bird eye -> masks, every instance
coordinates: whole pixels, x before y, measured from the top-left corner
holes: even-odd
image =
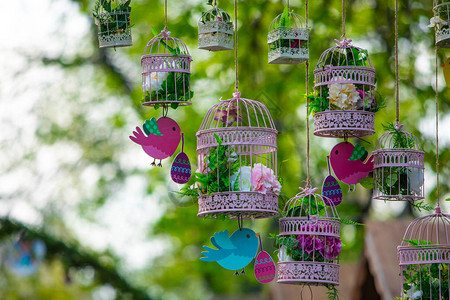
[[[336,156],[338,154],[338,150],[336,150],[335,152]]]
[[[247,238],[250,238],[250,236],[251,235],[247,234]]]
[[[174,126],[173,128],[172,128],[174,132],[176,129]]]

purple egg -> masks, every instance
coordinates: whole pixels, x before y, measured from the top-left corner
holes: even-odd
[[[191,175],[191,167],[189,159],[187,155],[183,152],[180,152],[175,158],[172,164],[171,169],[171,177],[174,182],[179,184],[183,184],[187,183],[190,179]]]
[[[322,189],[322,196],[324,196],[324,203],[329,206],[333,205],[335,206],[339,205],[342,201],[342,190],[338,182],[333,176],[330,175],[325,178]]]

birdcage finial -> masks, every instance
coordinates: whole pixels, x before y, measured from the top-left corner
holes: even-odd
[[[241,97],[241,93],[237,90],[234,94],[233,92],[233,98],[235,99],[239,99]]]
[[[344,36],[342,40],[342,41],[337,40],[339,39],[335,39],[336,44],[337,42],[337,47],[344,48],[346,48],[350,46],[352,41],[352,39],[348,39]]]

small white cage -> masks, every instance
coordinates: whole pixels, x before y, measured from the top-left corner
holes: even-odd
[[[436,45],[440,48],[450,48],[450,29],[449,25],[450,19],[450,2],[443,0],[434,0],[434,9],[433,7],[434,17],[430,21],[429,27],[435,27],[435,33]]]
[[[300,16],[292,12],[286,13],[278,15],[272,22],[269,28],[268,41],[268,60],[269,64],[299,64],[309,60],[309,38],[310,30],[306,25],[305,20]]]
[[[198,23],[198,48],[211,51],[233,50],[233,23],[231,17],[228,13],[221,9],[215,7],[203,13]]]

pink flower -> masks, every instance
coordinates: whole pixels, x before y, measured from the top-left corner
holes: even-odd
[[[309,254],[314,251],[318,251],[323,255],[324,246],[322,240],[316,237],[317,236],[305,235],[298,235],[296,239],[300,248],[305,251]]]
[[[297,39],[293,39],[295,40],[291,40],[290,43],[290,47],[293,48],[298,48],[299,46],[299,40]]]
[[[226,108],[224,109],[218,109],[214,117],[214,120],[222,122],[225,127],[225,123],[228,127],[229,126],[233,125],[234,122],[242,122],[242,119],[238,112],[238,107],[233,103]]]
[[[325,245],[323,254],[322,254],[325,259],[332,260],[339,255],[340,252],[342,248],[342,246],[340,238],[332,237],[326,237],[325,240]]]
[[[254,165],[252,172],[252,179],[251,181],[254,192],[255,191],[265,194],[268,192],[272,192],[278,195],[281,190],[281,185],[278,180],[273,170],[267,167],[260,163]]]

